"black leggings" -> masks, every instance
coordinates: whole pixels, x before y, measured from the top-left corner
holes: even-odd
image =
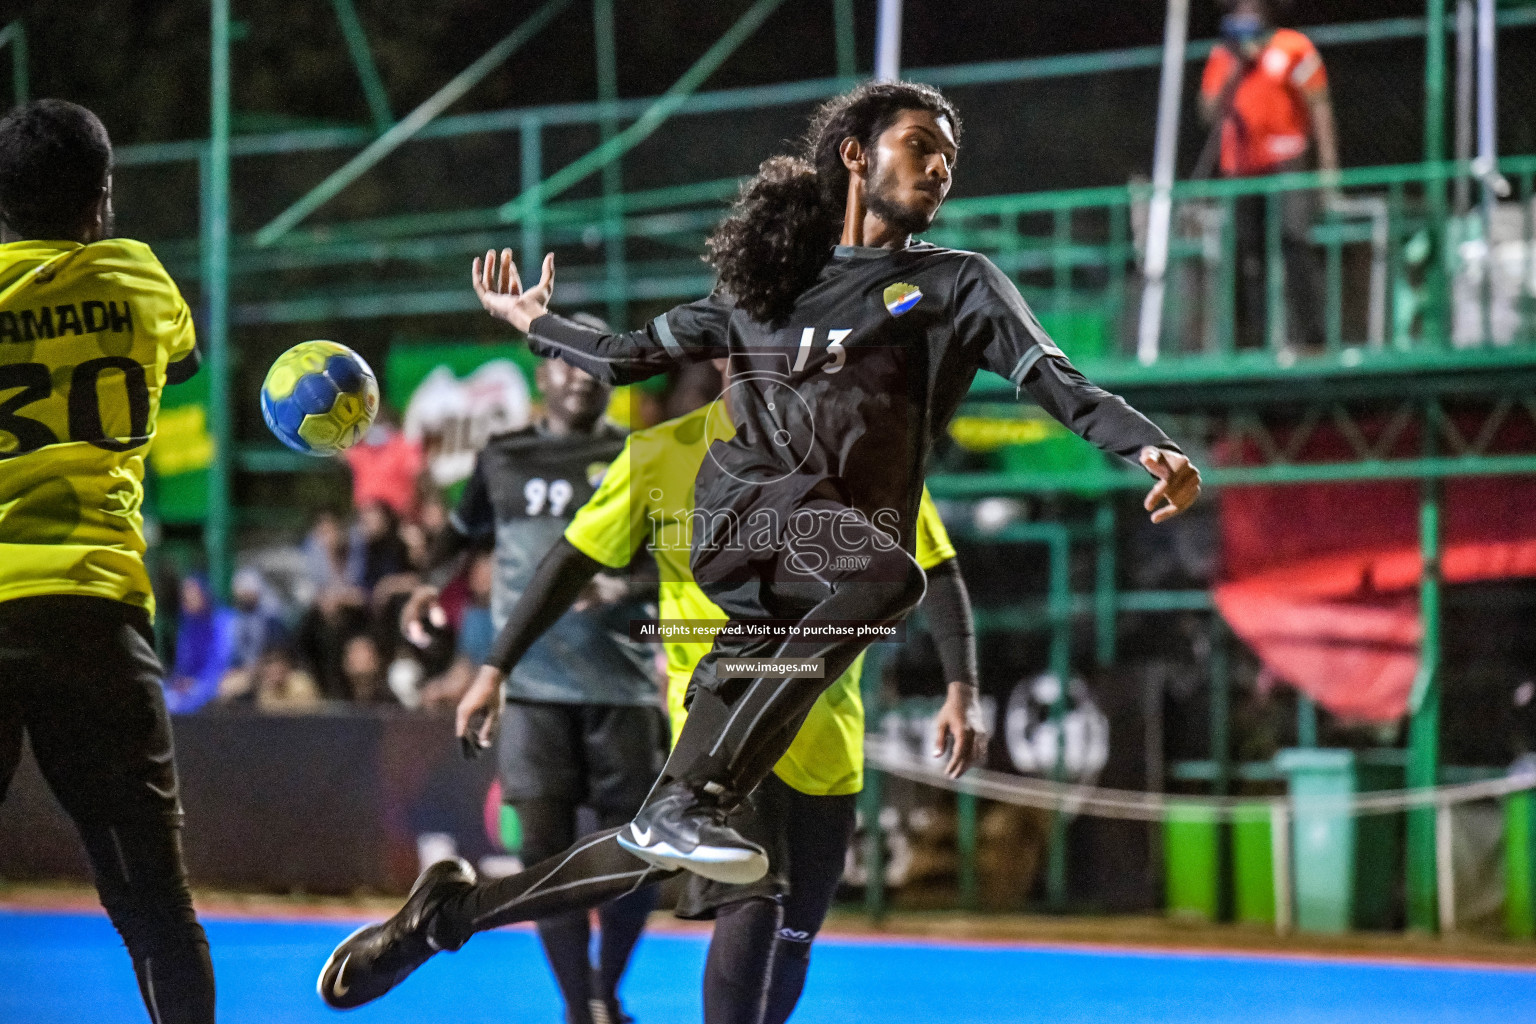
[[[844,869],[847,848],[856,827],[856,796],[808,796],[770,778],[765,784],[784,788],[781,826],[785,833],[782,849],[786,863],[774,866],[783,878],[784,893],[778,900],[758,894],[718,907],[704,975],[704,1024],[784,1024],[797,1004],[808,973],[811,946],[831,906]]]
[[[81,834],[102,903],[131,956],[141,994],[153,1024],[213,1024],[214,981],[206,936],[195,916],[181,846],[181,814],[170,729],[161,686],[162,668],[151,646],[148,614],[113,599],[50,595],[0,602],[0,796],[4,792],[19,760],[23,735],[28,738],[43,777]]]
[[[647,886],[599,907],[600,941],[597,969],[595,973],[590,959],[590,923],[586,909],[572,910],[539,919],[535,922],[545,953],[567,1006],[568,1020],[589,1020],[589,1002],[595,998],[611,1005],[617,1000],[617,988],[656,901],[656,889]],[[577,805],[564,800],[521,800],[512,802],[523,830],[523,856],[530,861],[542,861],[571,845],[576,839]],[[630,814],[599,813],[600,826],[610,830],[628,821]]]
[[[786,751],[818,696],[849,669],[870,639],[832,635],[803,640],[718,642],[695,671],[690,715],[657,785],[678,781],[696,788],[710,783],[739,799],[750,793]],[[807,507],[824,526],[820,545],[829,552],[853,546],[869,559],[850,559],[806,571],[786,555],[767,568],[756,587],[702,584],[707,595],[736,620],[755,608],[759,617],[798,609],[801,625],[856,622],[883,623],[899,621],[922,599],[925,577],[909,553],[889,546],[885,535],[848,508],[819,500]],[[457,948],[474,933],[507,924],[590,908],[654,882],[668,874],[627,853],[615,842],[616,827],[582,839],[564,852],[509,877],[484,883],[444,903],[432,926],[434,941],[446,948]],[[721,657],[822,658],[825,673],[821,679],[718,679],[713,665]]]
[[[211,1024],[214,1020],[214,983],[208,942],[195,914],[183,864],[179,825],[167,822],[102,826],[80,824],[80,832],[89,856],[100,900],[130,953],[141,995],[153,1024]]]

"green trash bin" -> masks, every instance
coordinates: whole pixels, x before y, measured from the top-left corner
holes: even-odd
[[[1506,932],[1510,938],[1528,939],[1536,938],[1536,802],[1530,790],[1510,794],[1504,800],[1505,840],[1505,895],[1504,912]]]
[[[1400,850],[1402,814],[1355,816],[1343,803],[1356,792],[1401,787],[1403,776],[1402,752],[1304,748],[1283,750],[1276,757],[1276,767],[1287,780],[1293,801],[1292,860],[1295,921],[1300,930],[1339,933],[1355,928],[1385,928],[1392,923]]]
[[[1219,815],[1209,805],[1200,803],[1171,802],[1167,809],[1163,829],[1166,910],[1170,916],[1209,921],[1215,921],[1219,912]]]
[[[1232,815],[1232,841],[1233,903],[1234,919],[1240,923],[1274,925],[1276,916],[1271,808],[1266,802],[1236,805]]]

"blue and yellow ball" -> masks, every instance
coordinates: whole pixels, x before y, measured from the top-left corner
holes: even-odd
[[[267,373],[261,392],[261,408],[266,425],[280,441],[297,452],[318,456],[334,455],[352,446],[368,431],[379,409],[378,380],[365,360],[348,347],[325,339],[299,343],[277,359]]]

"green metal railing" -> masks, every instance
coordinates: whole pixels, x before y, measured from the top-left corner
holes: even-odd
[[[1469,167],[1451,163],[1349,169],[1336,178],[1341,199],[1325,205],[1309,233],[1322,284],[1324,336],[1314,354],[1338,357],[1346,367],[1378,362],[1386,354],[1532,344],[1536,339],[1532,199],[1536,156],[1501,159],[1499,169],[1515,184],[1519,233],[1487,247],[1476,215],[1453,222],[1446,234],[1453,244],[1435,249],[1434,194]],[[1117,186],[953,200],[927,237],[936,242],[988,252],[1012,276],[1069,353],[1085,364],[1130,359],[1125,324],[1139,294],[1134,223],[1149,194],[1144,186]],[[282,271],[391,260],[444,268],[441,278],[413,278],[410,286],[348,292],[333,286],[263,298],[259,279],[248,286],[235,318],[250,323],[368,317],[476,309],[461,280],[463,258],[510,240],[495,209],[387,217],[301,232],[268,247],[249,236],[232,240],[230,272],[245,279]],[[1322,178],[1313,172],[1259,178],[1180,183],[1174,190],[1179,231],[1172,244],[1162,357],[1233,367],[1253,354],[1238,345],[1238,209],[1244,204],[1261,208],[1265,268],[1262,348],[1283,364],[1299,352],[1288,330],[1282,208],[1289,198],[1318,195]],[[735,178],[550,204],[521,224],[524,252],[598,237],[673,241],[678,258],[626,262],[620,276],[609,261],[562,270],[563,302],[580,304],[618,299],[687,299],[707,292],[711,281],[692,255],[737,186]],[[157,247],[174,274],[199,277],[197,242],[169,242]],[[1465,307],[1450,294],[1454,287],[1466,288],[1480,309],[1451,323],[1432,314]],[[537,165],[537,147],[526,147],[525,164]],[[1502,290],[1481,286],[1501,274]],[[525,141],[538,139],[535,125],[525,127]]]
[[[0,28],[0,51],[9,46],[12,72],[12,100],[17,105],[28,103],[30,90],[29,70],[29,60],[25,27],[18,19]]]
[[[1514,183],[1520,230],[1488,247],[1476,215],[1450,224],[1448,245],[1436,246],[1437,195],[1469,166],[1445,163],[1349,169],[1336,176],[1337,198],[1318,202],[1325,179],[1315,172],[1183,183],[1174,186],[1177,231],[1172,245],[1162,358],[1204,358],[1228,364],[1240,352],[1237,334],[1240,210],[1262,220],[1263,294],[1262,348],[1286,361],[1305,351],[1289,318],[1282,218],[1286,202],[1311,200],[1320,210],[1308,233],[1322,286],[1322,337],[1314,354],[1343,357],[1344,366],[1360,365],[1369,353],[1475,348],[1536,342],[1536,306],[1532,292],[1534,156],[1501,159],[1499,169]],[[1026,295],[1066,350],[1086,363],[1129,359],[1131,350],[1124,327],[1138,296],[1135,273],[1139,254],[1131,225],[1151,194],[1143,185],[954,200],[928,235],[934,242],[985,251],[1019,280]],[[1451,321],[1444,315],[1467,306],[1451,289],[1465,287],[1478,311]],[[1499,277],[1504,291],[1471,286]],[[1503,302],[1503,316],[1489,316],[1488,304]],[[1350,294],[1363,299],[1346,309]],[[1091,335],[1085,346],[1073,333]]]

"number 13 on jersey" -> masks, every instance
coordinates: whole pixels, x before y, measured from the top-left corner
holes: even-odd
[[[827,332],[827,350],[833,361],[822,368],[825,373],[832,374],[838,372],[845,365],[846,355],[842,342],[852,333],[852,329],[834,329]],[[816,328],[806,326],[803,330],[795,362],[793,368],[793,372],[801,372],[806,364],[815,339]]]

